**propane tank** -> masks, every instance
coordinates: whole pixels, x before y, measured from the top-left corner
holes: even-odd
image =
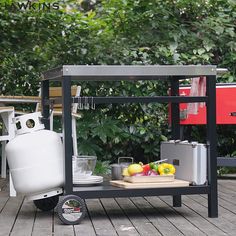
[[[29,114],[20,116],[14,118],[14,122],[16,127],[16,136],[6,146],[6,153],[9,166],[12,176],[13,183],[17,193],[22,193],[26,195],[30,195],[46,191],[57,187],[61,187],[64,183],[64,172],[63,149],[62,142],[60,136],[55,131],[45,130],[44,126],[41,122],[41,113],[39,112]]]

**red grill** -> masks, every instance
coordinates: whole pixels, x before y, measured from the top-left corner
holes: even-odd
[[[217,124],[236,124],[236,84],[218,84],[216,87],[216,120]],[[199,106],[199,110],[197,115],[191,114],[187,115],[187,103],[183,104],[180,104],[180,124],[185,125],[197,125],[206,124],[206,106],[202,107]],[[188,96],[190,91],[190,86],[186,87],[180,87],[179,92],[181,96]]]

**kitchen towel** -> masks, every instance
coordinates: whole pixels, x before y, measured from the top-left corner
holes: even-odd
[[[201,77],[192,78],[191,87],[189,96],[205,96],[206,94],[206,78],[205,76],[201,76]],[[203,107],[205,106],[205,102],[200,102],[202,103],[188,103],[187,110],[187,115],[192,114],[198,114],[199,108],[199,107]]]

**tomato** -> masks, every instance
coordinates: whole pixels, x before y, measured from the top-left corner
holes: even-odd
[[[144,165],[142,166],[143,170],[143,171],[145,174],[149,172],[150,168],[151,169],[149,164]]]

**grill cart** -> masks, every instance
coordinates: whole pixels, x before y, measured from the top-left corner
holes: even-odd
[[[173,206],[177,207],[181,207],[181,195],[198,194],[208,194],[208,217],[218,217],[217,186],[217,170],[216,147],[216,82],[217,68],[213,65],[201,66],[203,65],[194,65],[184,66],[180,65],[118,66],[107,65],[103,66],[69,65],[64,66],[44,72],[42,76],[42,100],[44,123],[46,128],[49,129],[50,123],[48,118],[50,105],[52,101],[49,96],[49,90],[50,82],[59,81],[62,83],[63,93],[62,101],[63,107],[63,115],[62,119],[64,132],[63,137],[65,165],[65,174],[64,197],[59,201],[58,208],[58,214],[60,219],[67,224],[78,224],[85,214],[85,207],[83,199],[97,198],[127,197],[173,195]],[[172,115],[171,119],[172,139],[176,140],[180,138],[180,118],[179,103],[187,103],[206,102],[206,125],[207,165],[207,180],[206,184],[202,185],[179,187],[162,187],[154,188],[150,187],[144,188],[122,188],[110,185],[110,182],[105,182],[98,186],[80,187],[73,186],[72,175],[72,139],[71,110],[71,104],[77,102],[84,105],[108,104],[139,103],[170,103]],[[120,81],[125,80],[129,81],[146,80],[168,80],[170,85],[171,92],[170,96],[132,97],[117,96],[113,97],[71,97],[71,84],[73,80],[78,81]],[[206,96],[179,96],[179,81],[198,76],[206,76]],[[54,104],[62,102],[57,100],[53,100]]]

